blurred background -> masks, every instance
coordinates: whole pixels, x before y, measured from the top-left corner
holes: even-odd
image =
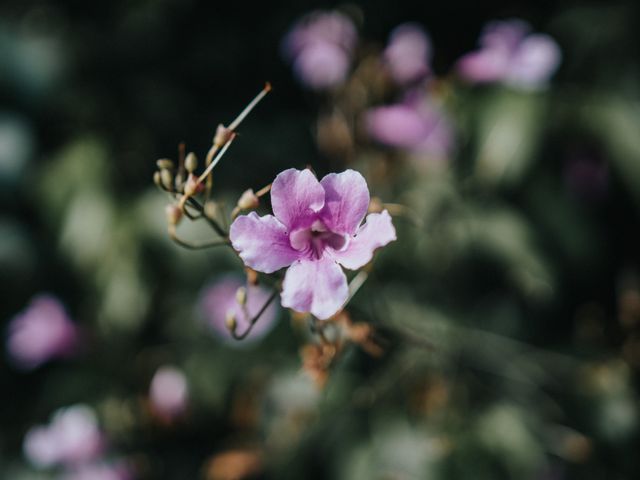
[[[242,479],[639,479],[640,257],[640,5],[635,1],[337,2],[274,1],[251,4],[181,0],[87,2],[4,0],[0,5],[0,317],[3,343],[0,363],[0,479]],[[396,206],[398,239],[379,254],[370,277],[347,308],[352,319],[376,331],[376,345],[349,343],[319,381],[307,348],[316,342],[308,326],[283,309],[273,308],[254,337],[241,344],[228,340],[219,311],[243,281],[242,264],[229,249],[186,251],[168,240],[164,207],[171,199],[152,184],[157,158],[177,158],[180,141],[203,158],[218,124],[228,124],[268,80],[274,89],[239,128],[240,136],[215,171],[214,195],[229,212],[244,189],[264,187],[284,168],[312,166],[319,175],[354,167],[366,176],[373,196]],[[296,21],[317,9],[339,12],[358,34],[343,47],[347,65],[323,85],[305,65],[335,66],[339,60],[304,64],[304,48],[293,46]],[[514,65],[524,56],[524,35],[536,36],[525,66],[502,66],[498,75],[487,23],[517,18],[527,22],[507,56]],[[409,50],[425,60],[413,78],[398,80],[391,56],[395,28],[408,22],[422,34]],[[197,222],[180,227],[188,238],[207,238],[212,232]],[[487,59],[493,74],[480,80],[464,67]],[[417,138],[401,136],[415,127]],[[481,49],[486,55],[467,60]]]

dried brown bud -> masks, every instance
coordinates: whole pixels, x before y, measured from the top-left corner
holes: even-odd
[[[237,206],[242,210],[256,209],[259,205],[259,199],[251,188],[243,192],[243,193],[237,203]]]
[[[173,189],[173,176],[170,170],[166,169],[162,169],[161,171],[160,169],[160,176],[161,182],[163,186],[166,190],[172,191]]]
[[[159,169],[167,169],[171,170],[174,169],[174,165],[173,161],[169,159],[164,158],[156,161],[156,164]]]
[[[187,172],[192,173],[196,170],[198,165],[198,161],[196,156],[193,152],[189,152],[186,157],[185,160],[185,168]]]
[[[214,145],[222,146],[232,137],[233,131],[221,124],[219,124],[216,131],[213,141]]]
[[[165,209],[167,220],[169,225],[173,226],[177,225],[180,221],[182,217],[183,212],[178,206],[173,204],[168,204]]]

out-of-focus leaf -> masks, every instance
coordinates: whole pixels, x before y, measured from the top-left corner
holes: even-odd
[[[477,146],[475,168],[475,175],[481,183],[491,186],[502,186],[513,187],[519,184],[529,167],[539,145],[547,107],[546,97],[541,94],[527,94],[501,89],[490,92],[478,105],[479,111],[474,120],[474,129],[477,133]]]

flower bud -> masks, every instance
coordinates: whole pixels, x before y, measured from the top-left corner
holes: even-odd
[[[165,210],[167,218],[168,224],[173,226],[177,225],[180,221],[182,217],[183,212],[176,204],[170,204],[166,206]]]
[[[214,201],[210,200],[204,203],[204,213],[206,217],[213,220],[217,219],[219,211],[219,207],[217,203]]]
[[[233,132],[233,131],[221,124],[219,124],[216,131],[213,141],[214,145],[222,146],[229,140]]]
[[[161,175],[160,171],[155,171],[153,177],[154,184],[160,188],[162,188],[162,184]]]
[[[176,189],[177,191],[181,191],[183,189],[185,180],[184,178],[184,174],[182,171],[178,171],[178,172],[175,177],[175,183]]]
[[[234,333],[236,329],[237,325],[237,321],[235,315],[233,311],[229,311],[226,316],[225,321],[226,326],[230,332]]]
[[[173,161],[169,159],[164,158],[156,161],[156,164],[158,168],[162,170],[163,169],[173,170],[174,169],[174,165]]]
[[[240,306],[244,306],[246,304],[247,300],[247,291],[245,287],[242,286],[237,289],[235,297],[237,302]]]
[[[189,174],[189,176],[184,187],[184,194],[188,196],[192,196],[199,192],[203,190],[204,186],[202,183],[198,182],[198,178],[193,174]]]
[[[163,186],[166,190],[172,191],[173,189],[173,176],[169,169],[163,168],[160,172],[160,176],[161,182]]]
[[[237,203],[237,206],[242,210],[256,209],[259,205],[259,199],[251,188],[243,192],[243,193]]]
[[[191,152],[186,156],[185,161],[185,168],[187,172],[192,173],[196,170],[198,165],[198,161],[196,155],[192,152]]]

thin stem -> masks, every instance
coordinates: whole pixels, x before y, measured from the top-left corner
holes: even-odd
[[[227,128],[232,131],[235,130],[251,111],[266,95],[272,89],[271,85],[268,81],[262,90],[245,108],[231,124]]]
[[[204,214],[204,206],[195,199],[191,197],[188,200],[190,206],[191,206],[197,210],[207,222],[216,232],[216,233],[222,237],[227,237],[228,235],[227,231],[219,225],[219,223],[205,215]]]
[[[169,226],[169,235],[172,240],[179,245],[187,249],[196,250],[214,247],[217,246],[228,245],[230,244],[229,240],[225,238],[207,242],[202,242],[196,243],[184,240],[178,237],[175,226]]]
[[[234,330],[231,331],[233,338],[237,340],[242,340],[250,333],[254,326],[267,309],[272,302],[274,301],[278,294],[278,290],[274,290],[272,294],[261,308],[257,314],[251,319],[248,326],[243,333],[239,334]]]
[[[197,182],[198,184],[203,182],[212,170],[219,162],[224,154],[227,150],[235,138],[237,134],[232,133],[228,141],[224,145],[221,150],[207,167],[200,177],[198,178]]]

